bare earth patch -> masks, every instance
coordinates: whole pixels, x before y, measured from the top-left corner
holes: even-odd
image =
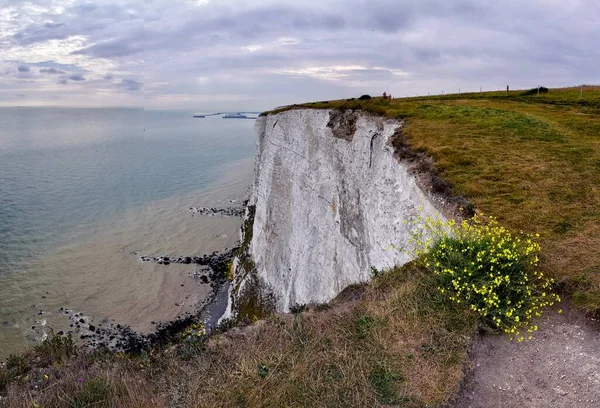
[[[484,335],[477,340],[472,353],[474,367],[466,381],[457,401],[452,407],[459,408],[521,407],[536,408],[559,408],[564,407],[575,408],[600,407],[600,324],[596,321],[563,303],[563,313],[559,314],[555,308],[539,321],[539,332],[535,334],[534,340],[521,343],[511,341],[505,336]]]

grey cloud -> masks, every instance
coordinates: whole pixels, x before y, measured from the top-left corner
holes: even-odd
[[[76,16],[89,20],[98,21],[104,21],[110,24],[116,21],[130,20],[138,18],[143,18],[143,16],[138,16],[145,8],[146,1],[134,0],[119,0],[115,1],[96,2],[92,1],[79,1],[69,8],[69,13]],[[153,2],[148,2],[150,6],[153,3],[160,3],[160,1],[153,0]]]
[[[99,43],[89,47],[72,52],[73,55],[87,55],[98,58],[109,58],[130,56],[144,51],[144,44],[133,42],[133,39],[123,38]]]
[[[85,81],[86,79],[83,75],[79,74],[72,74],[68,79],[75,81]]]
[[[23,65],[19,65],[18,68],[18,72],[25,73],[25,72],[29,72],[30,70],[29,66]]]
[[[137,18],[131,11],[144,5],[138,0],[110,1],[102,2],[101,6],[84,0],[71,5],[66,4],[63,13],[57,14],[49,9],[37,15],[38,21],[21,28],[11,37],[12,42],[23,46],[45,42],[49,40],[60,40],[77,35],[84,35],[98,42],[117,32],[125,33],[133,26],[143,26],[143,20]],[[29,20],[26,9],[16,9],[15,20]],[[49,2],[37,0],[42,9],[49,6]],[[59,5],[61,0],[50,2]],[[120,22],[116,26],[115,22]]]
[[[73,64],[65,64],[59,63],[53,60],[45,60],[47,61],[42,61],[34,63],[29,63],[30,66],[34,66],[42,68],[54,68],[58,70],[67,71],[74,71],[80,69],[77,65]]]
[[[39,70],[40,73],[59,74],[64,74],[65,72],[52,67],[50,68],[43,68]]]
[[[23,32],[17,33],[13,36],[13,40],[17,43],[23,45],[29,45],[45,41],[56,39],[63,39],[68,37],[68,34],[66,34],[50,31],[44,28],[36,28],[27,32]]]
[[[440,0],[419,2],[391,0],[372,0],[368,2],[360,0],[345,0],[310,4],[289,2],[282,3],[269,2],[252,7],[227,7],[229,5],[208,7],[202,10],[174,16],[184,22],[178,27],[165,32],[164,26],[166,19],[146,23],[146,39],[153,47],[162,46],[161,42],[169,42],[171,46],[179,48],[202,46],[214,41],[233,43],[237,41],[245,42],[256,39],[298,35],[307,38],[323,33],[327,37],[343,32],[352,37],[357,37],[369,31],[393,33],[409,27],[420,18],[440,16],[447,18],[458,16],[465,20],[475,18],[483,8],[477,1],[459,1],[448,6],[449,2]],[[174,40],[186,38],[185,42]]]
[[[66,85],[68,81],[66,80],[68,79],[59,79],[61,80],[57,81],[57,84]]]
[[[78,72],[105,80],[88,80],[79,87],[80,92],[93,92],[96,87],[106,90],[108,85],[122,97],[138,98],[136,103],[172,105],[169,98],[185,106],[195,100],[194,109],[260,109],[303,100],[326,99],[387,91],[397,96],[453,89],[490,89],[497,86],[563,85],[573,81],[599,83],[600,50],[593,41],[600,36],[600,3],[590,0],[540,3],[534,0],[508,0],[501,2],[474,0],[337,0],[314,2],[303,1],[257,0],[250,2],[235,0],[212,0],[200,7],[187,0],[113,0],[99,1],[30,0],[42,14],[17,7],[12,9],[15,35],[0,39],[0,49],[13,46],[27,49],[30,45],[79,36],[82,45],[67,62],[85,61],[85,66],[70,65],[49,55],[47,61],[27,65],[66,72],[60,82],[67,83],[69,74]],[[20,87],[27,73],[3,77],[4,86]],[[1,66],[14,73],[14,65],[27,58]],[[114,103],[109,95],[105,103]],[[112,74],[104,75],[108,66]]]
[[[436,49],[424,48],[417,47],[411,50],[417,59],[424,62],[431,63],[438,59],[442,57],[441,51]]]
[[[137,91],[142,89],[143,85],[144,84],[140,82],[132,79],[123,79],[118,83],[116,85],[117,87],[128,91]]]
[[[48,23],[44,23],[43,27],[49,29],[55,29],[64,26],[64,23],[62,23],[46,22]]]
[[[50,40],[58,40],[66,38],[73,34],[73,27],[60,23],[47,22],[43,24],[35,24],[23,29],[12,36],[12,39],[15,43],[26,46]]]

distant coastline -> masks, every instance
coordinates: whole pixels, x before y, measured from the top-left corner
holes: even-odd
[[[214,113],[199,113],[193,114],[193,118],[205,118],[215,116],[221,116],[225,119],[256,119],[261,112],[218,112]],[[247,116],[249,115],[255,115],[253,116]]]

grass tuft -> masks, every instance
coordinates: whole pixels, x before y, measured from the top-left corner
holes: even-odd
[[[105,378],[99,377],[90,379],[84,382],[70,395],[64,394],[64,401],[67,406],[74,408],[83,408],[93,406],[103,406],[107,407],[111,405],[115,392],[109,382]]]
[[[397,383],[404,381],[404,377],[402,373],[390,371],[381,364],[377,364],[369,373],[369,380],[378,397],[379,402],[383,404],[398,404],[400,402],[397,390]]]

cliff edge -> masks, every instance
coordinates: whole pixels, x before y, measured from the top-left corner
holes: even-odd
[[[257,283],[263,300],[268,301],[272,309],[285,312],[298,305],[328,302],[349,285],[369,280],[373,268],[380,270],[407,263],[411,258],[398,248],[410,248],[410,225],[405,222],[418,216],[426,217],[439,215],[431,200],[421,189],[410,167],[395,156],[393,140],[400,135],[402,121],[375,116],[359,111],[297,109],[261,117],[256,121],[257,154],[253,192],[248,205],[251,231],[246,231],[245,262],[240,262],[239,256],[234,263],[236,280],[231,293],[234,304],[250,292],[252,297],[259,295],[254,287]]]

